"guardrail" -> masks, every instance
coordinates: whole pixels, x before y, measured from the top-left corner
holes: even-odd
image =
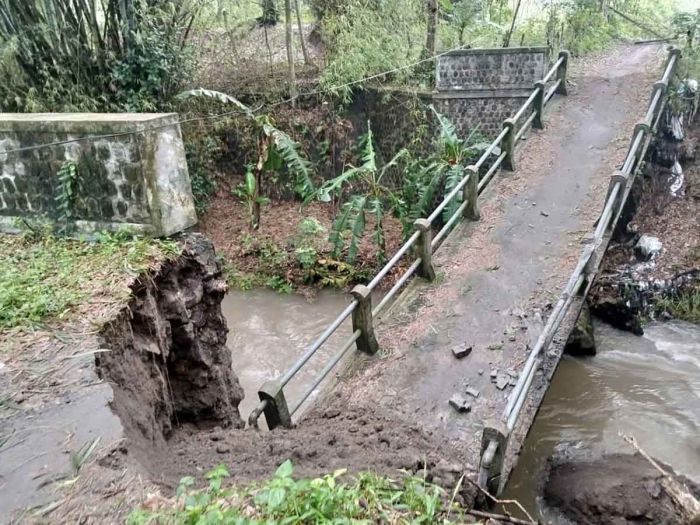
[[[671,47],[662,79],[654,84],[650,102],[643,120],[635,125],[630,147],[620,170],[614,172],[611,178],[605,204],[595,230],[584,239],[584,248],[576,266],[535,345],[531,351],[514,389],[510,394],[501,422],[492,423],[485,426],[482,436],[479,484],[496,494],[502,485],[502,471],[509,437],[515,427],[541,359],[540,355],[549,346],[575,298],[585,298],[596,275],[598,267],[643,160],[652,137],[656,131],[667,102],[666,94],[671,78],[680,59],[681,50]]]
[[[536,83],[531,94],[514,116],[504,121],[502,130],[474,164],[465,168],[466,174],[429,216],[415,221],[415,231],[367,285],[358,285],[352,291],[353,300],[308,348],[305,352],[280,378],[265,383],[258,391],[260,402],[251,413],[248,420],[250,426],[256,427],[260,415],[264,413],[269,430],[279,426],[292,427],[292,417],[323,380],[354,345],[361,351],[370,354],[377,353],[378,346],[374,333],[374,321],[411,277],[415,274],[430,281],[436,279],[431,257],[458,219],[479,220],[478,197],[500,168],[511,171],[515,170],[515,150],[519,141],[531,126],[540,129],[544,128],[544,109],[555,94],[567,95],[566,80],[569,52],[561,51],[557,60],[544,77]],[[316,353],[346,320],[351,317],[353,332],[297,401],[290,408],[284,394],[284,388],[294,376]],[[384,278],[410,250],[414,254],[415,259],[377,305],[372,307],[372,292]],[[463,201],[433,238],[433,224],[447,206],[461,193]],[[480,178],[480,170],[494,154],[496,158]],[[525,121],[519,127],[518,122],[525,117]]]

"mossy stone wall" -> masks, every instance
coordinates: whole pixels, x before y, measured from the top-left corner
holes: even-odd
[[[194,225],[197,221],[179,125],[175,114],[0,114],[0,231],[13,232],[18,230],[18,218],[69,222],[69,231],[84,233],[128,227],[135,231],[158,235],[169,235]],[[71,161],[76,170],[70,184],[74,191],[69,197],[68,214],[57,205],[66,194],[66,185],[60,181],[58,173],[67,161]],[[47,147],[37,147],[45,144],[54,144]]]

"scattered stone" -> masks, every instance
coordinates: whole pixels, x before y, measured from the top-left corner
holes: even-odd
[[[452,352],[456,359],[461,359],[469,355],[472,351],[472,346],[464,347],[457,346],[452,348]]]
[[[635,246],[634,250],[637,258],[643,261],[649,261],[656,253],[660,252],[662,248],[662,244],[657,237],[655,237],[644,234],[640,238]]]
[[[484,370],[483,369],[479,369],[478,371],[478,375],[481,376],[484,374]]]
[[[219,444],[216,448],[216,452],[220,454],[225,454],[230,452],[230,448],[228,445],[221,443],[223,444]]]
[[[503,390],[510,384],[511,378],[508,374],[503,373],[499,373],[496,379],[496,386],[499,390]]]
[[[500,350],[503,348],[503,344],[499,343],[495,343],[487,346],[487,349],[490,350],[494,351],[496,350]]]
[[[474,388],[470,387],[466,389],[466,393],[471,396],[475,398],[478,398],[480,394],[480,391]]]
[[[540,214],[545,217],[549,217],[549,213],[545,211],[540,211]]]
[[[498,374],[498,370],[497,369],[493,369],[490,373],[490,377],[493,381],[494,380],[496,379]]]
[[[470,404],[467,401],[463,396],[456,394],[449,400],[450,407],[451,405],[457,412],[462,413],[466,413],[470,412],[471,408]]]

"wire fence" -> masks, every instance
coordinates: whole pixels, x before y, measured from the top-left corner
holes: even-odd
[[[353,346],[364,353],[373,354],[378,351],[378,345],[374,334],[375,322],[408,281],[415,275],[431,281],[436,279],[431,257],[459,219],[479,220],[478,198],[499,169],[515,170],[515,152],[518,142],[531,127],[542,129],[544,125],[544,108],[556,93],[566,95],[566,76],[570,53],[562,50],[557,60],[543,78],[536,83],[532,92],[513,117],[504,121],[502,130],[474,164],[465,168],[466,174],[427,218],[415,220],[415,231],[367,285],[358,285],[352,290],[353,300],[318,337],[295,363],[279,378],[265,383],[259,390],[260,403],[251,413],[248,421],[251,426],[257,427],[259,418],[264,412],[268,428],[272,429],[278,426],[290,427],[294,416],[308,398]],[[348,318],[352,319],[352,335],[305,390],[301,397],[290,405],[285,397],[284,388],[295,375],[316,353]],[[408,257],[414,258],[376,307],[372,307],[372,292],[398,263]],[[442,213],[461,194],[462,203],[434,236],[433,226]],[[492,162],[482,176],[479,170]],[[517,124],[527,115],[521,126]],[[555,79],[549,88],[547,83]]]
[[[583,300],[589,291],[613,231],[616,225],[653,136],[656,132],[667,102],[667,90],[680,58],[680,50],[671,47],[662,78],[654,84],[650,102],[643,120],[635,125],[630,147],[621,169],[612,175],[606,200],[595,230],[585,238],[583,250],[578,262],[528,357],[516,384],[508,399],[502,418],[502,423],[495,427],[486,427],[483,432],[478,484],[494,493],[499,492],[505,481],[503,471],[509,438],[518,422],[532,385],[534,376],[542,361],[542,355],[550,345],[562,322],[566,317],[574,300]]]

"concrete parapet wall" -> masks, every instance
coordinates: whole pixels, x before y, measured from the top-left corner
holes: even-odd
[[[17,232],[19,219],[46,219],[66,223],[78,232],[84,233],[128,227],[136,231],[156,235],[170,235],[194,225],[197,220],[177,114],[67,114],[0,114],[0,231]],[[69,192],[58,174],[68,160],[74,168]],[[102,138],[65,142],[96,135],[108,135]],[[58,202],[67,198],[69,202],[67,212]],[[33,148],[47,143],[57,143],[48,147]]]

